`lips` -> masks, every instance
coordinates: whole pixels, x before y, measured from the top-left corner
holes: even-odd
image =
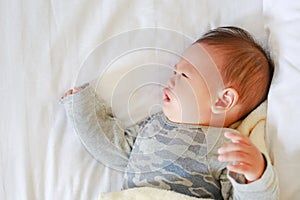
[[[171,98],[170,100],[170,94],[169,96],[170,92],[169,88],[164,88],[163,91],[164,97],[163,98],[164,102],[170,102]]]

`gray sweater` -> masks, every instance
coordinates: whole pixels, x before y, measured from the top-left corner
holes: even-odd
[[[278,185],[274,170],[270,163],[268,163],[262,178],[250,184],[245,184],[245,180],[244,176],[227,171],[226,167],[227,163],[218,162],[217,149],[230,141],[223,136],[225,131],[236,131],[232,129],[173,123],[166,118],[163,113],[157,113],[145,119],[130,127],[122,127],[122,125],[112,114],[111,110],[105,106],[105,102],[96,95],[92,88],[89,86],[78,93],[68,96],[62,100],[69,118],[73,124],[75,129],[83,144],[94,158],[105,165],[125,172],[124,181],[124,189],[129,188],[147,186],[171,190],[188,195],[197,197],[219,199],[278,199]]]

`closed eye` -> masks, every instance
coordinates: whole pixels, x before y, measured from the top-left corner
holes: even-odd
[[[185,73],[181,73],[181,76],[185,77],[183,78],[188,78],[188,77]],[[175,75],[178,73],[174,70],[173,73]]]
[[[189,78],[186,74],[182,72],[181,73],[179,72],[178,74],[177,69],[177,65],[175,65],[173,72],[174,76],[175,75],[179,74],[185,78]]]
[[[185,73],[181,73],[182,76],[186,78],[188,78],[188,77]]]

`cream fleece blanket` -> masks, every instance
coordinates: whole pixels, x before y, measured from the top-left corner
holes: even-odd
[[[236,129],[241,133],[249,136],[252,141],[260,150],[266,157],[269,162],[269,158],[265,142],[266,113],[267,109],[267,102],[265,101],[248,115],[244,120],[237,122],[230,127]],[[166,190],[147,187],[142,187],[140,188],[134,188],[116,192],[101,193],[99,197],[100,200],[115,200],[119,199],[126,200],[136,200],[134,199],[143,200],[162,200],[166,199],[187,200],[194,200],[199,199],[182,194],[171,191]]]

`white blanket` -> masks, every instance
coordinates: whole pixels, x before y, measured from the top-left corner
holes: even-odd
[[[167,199],[186,200],[200,200],[203,198],[197,198],[185,195],[171,191],[147,187],[143,187],[141,188],[135,188],[121,191],[117,192],[105,193],[100,194],[99,199],[100,200],[121,200],[119,199],[126,200],[131,200],[135,199],[140,200],[163,200]]]

